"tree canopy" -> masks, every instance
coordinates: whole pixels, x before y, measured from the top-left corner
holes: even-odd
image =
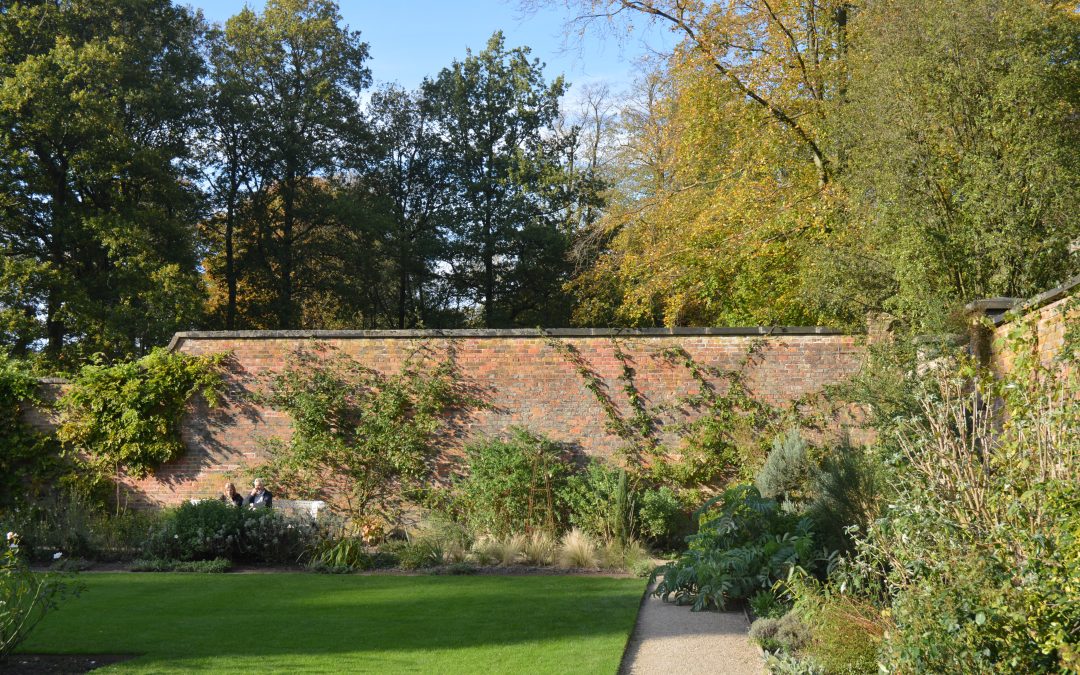
[[[331,0],[270,0],[261,11],[245,8],[222,25],[207,26],[198,12],[163,0],[40,0],[0,4],[0,348],[71,370],[94,352],[113,357],[144,354],[181,329],[504,326],[826,324],[858,329],[867,312],[890,312],[917,331],[953,326],[964,302],[993,295],[1027,296],[1080,271],[1080,125],[1080,19],[1071,4],[1052,0],[868,0],[575,0],[567,3],[582,20],[653,21],[670,28],[680,40],[673,53],[653,58],[629,92],[591,84],[568,98],[569,84],[497,31],[480,51],[468,51],[409,92],[392,83],[373,88],[368,45]]]

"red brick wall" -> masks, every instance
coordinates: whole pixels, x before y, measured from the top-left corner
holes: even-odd
[[[1011,367],[1014,356],[1013,347],[1008,338],[1016,329],[1034,331],[1027,336],[1034,339],[1032,348],[1036,350],[1040,360],[1045,365],[1050,365],[1063,348],[1068,329],[1080,330],[1080,299],[1076,296],[1080,288],[1080,276],[1061,286],[1026,303],[1026,310],[1022,308],[1020,318],[999,324],[994,330],[991,357],[992,367],[999,372],[1007,372]]]
[[[547,338],[533,331],[463,331],[452,337],[436,333],[358,333],[348,337],[323,333],[319,342],[381,372],[396,373],[404,360],[422,346],[440,359],[452,344],[462,382],[482,395],[491,408],[456,418],[443,439],[443,447],[451,454],[471,438],[503,435],[512,425],[521,425],[592,456],[608,456],[620,447],[620,440],[605,428],[605,415],[575,369]],[[246,396],[261,387],[265,377],[281,369],[292,349],[313,346],[309,337],[267,337],[256,334],[180,334],[173,340],[174,349],[193,354],[232,352],[236,368],[230,376],[228,404],[216,411],[194,410],[183,426],[183,438],[190,451],[179,461],[162,467],[154,478],[129,483],[135,504],[173,504],[189,498],[215,495],[227,476],[262,461],[261,440],[270,437],[287,438],[290,432],[288,416],[252,403]],[[618,341],[636,371],[636,384],[650,406],[673,401],[697,390],[687,368],[664,359],[664,350],[679,346],[701,365],[727,370],[738,368],[754,344],[761,343],[744,373],[755,396],[774,405],[782,405],[844,379],[857,370],[864,352],[858,337],[834,334],[799,334],[765,337],[729,330],[721,334],[623,334]],[[614,402],[624,408],[628,405],[620,387],[621,364],[615,356],[612,337],[601,335],[556,337],[576,349],[603,380]]]

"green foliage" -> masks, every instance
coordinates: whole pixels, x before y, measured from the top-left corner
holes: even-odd
[[[232,561],[226,558],[216,558],[208,560],[184,561],[165,559],[153,558],[149,559],[137,559],[131,563],[131,572],[175,572],[198,573],[224,573],[232,570]]]
[[[617,538],[617,534],[621,529],[624,533],[633,529],[632,503],[638,498],[627,482],[623,483],[626,472],[615,468],[598,459],[590,459],[584,468],[568,476],[560,497],[565,501],[569,524],[601,539]],[[619,501],[620,484],[626,485],[623,501]],[[625,504],[626,508],[619,508],[619,503]]]
[[[81,368],[61,401],[61,416],[56,435],[70,452],[84,457],[100,475],[119,475],[121,470],[135,477],[147,476],[164,463],[177,459],[185,452],[180,436],[180,423],[194,397],[198,396],[210,407],[216,406],[222,394],[225,355],[193,356],[155,347],[146,357],[107,365],[97,358]]]
[[[676,560],[657,569],[652,578],[662,577],[653,593],[666,600],[673,595],[677,604],[692,604],[694,610],[726,607],[730,601],[747,599],[759,590],[770,588],[797,568],[812,572],[823,572],[828,558],[816,543],[811,521],[807,518],[783,511],[775,500],[765,499],[752,485],[738,485],[706,503],[696,514],[701,521],[698,533],[688,538],[689,549]]]
[[[815,603],[798,602],[812,636],[805,650],[812,662],[818,664],[830,675],[861,675],[878,670],[879,652],[884,631],[884,623],[878,609],[868,602],[841,593],[815,598]]]
[[[754,616],[760,618],[779,618],[785,613],[787,609],[784,604],[779,601],[773,591],[769,590],[760,590],[749,598],[749,606]]]
[[[0,514],[42,490],[45,483],[60,472],[58,453],[54,443],[44,434],[39,433],[23,421],[22,414],[27,407],[41,407],[46,404],[40,399],[37,392],[38,382],[29,366],[24,362],[13,358],[0,349]]]
[[[210,560],[224,558],[234,562],[288,564],[295,564],[309,554],[326,536],[325,528],[309,518],[290,518],[270,509],[242,509],[218,500],[205,500],[194,504],[188,503],[165,512],[160,523],[151,530],[144,546],[144,552],[154,558],[183,561]]]
[[[343,354],[330,352],[320,345],[310,350],[299,350],[291,355],[284,370],[270,379],[265,403],[289,414],[294,432],[287,443],[275,438],[265,443],[270,460],[257,471],[289,494],[326,500],[334,510],[347,516],[355,528],[376,523],[396,523],[406,502],[419,498],[430,474],[436,434],[444,424],[444,415],[450,408],[467,408],[480,404],[460,391],[451,359],[434,364],[423,354],[405,363],[397,374],[386,375],[363,366]]]
[[[63,551],[66,556],[101,561],[127,560],[140,554],[148,532],[160,521],[157,512],[126,510],[110,514],[102,503],[69,486],[61,486],[43,494],[36,500],[9,511],[0,518],[0,527],[21,532],[23,554],[33,562],[47,561],[55,551]]]
[[[801,490],[809,483],[811,470],[811,461],[808,455],[808,445],[796,429],[792,429],[783,437],[779,436],[774,439],[772,449],[756,478],[755,484],[762,496],[779,501],[795,504],[805,500],[806,496]]]
[[[882,651],[886,667],[906,671],[1055,672],[1077,668],[1075,637],[1080,631],[1076,535],[1080,521],[1080,497],[1075,488],[1080,461],[1080,410],[1075,404],[1078,391],[1076,369],[1044,368],[1029,350],[1020,349],[1012,371],[995,377],[966,363],[942,362],[925,376],[927,384],[919,395],[921,412],[899,424],[899,458],[888,507],[860,540],[854,566],[863,578],[880,580],[896,627],[887,634]]]
[[[187,328],[200,315],[203,293],[197,271],[198,242],[193,229],[201,207],[191,164],[191,138],[203,112],[200,79],[205,71],[199,45],[204,27],[198,13],[165,0],[25,3],[10,4],[0,16],[0,145],[0,242],[0,342],[21,355],[43,344],[47,356],[70,367],[80,358],[100,351],[112,358],[145,353],[154,345],[163,344],[175,330]]]
[[[53,573],[36,573],[31,571],[27,563],[20,558],[20,538],[18,534],[8,531],[3,546],[3,551],[0,555],[0,665],[18,645],[24,641],[46,614],[57,609],[62,601],[69,595],[77,595],[82,588],[68,577]]]
[[[655,545],[667,550],[682,545],[686,536],[690,534],[692,525],[686,510],[673,489],[667,486],[662,486],[656,489],[647,489],[641,492],[637,514],[638,528],[640,534]]]
[[[466,447],[466,474],[454,483],[454,507],[475,531],[501,537],[516,533],[543,530],[553,535],[561,530],[567,516],[566,491],[564,487],[573,467],[560,447],[551,441],[521,428],[514,428],[507,440],[490,439],[473,443]],[[589,512],[592,486],[585,482],[577,482],[575,487],[579,502],[584,504],[586,510],[578,517],[587,520],[599,516],[596,512]],[[593,469],[593,476],[603,477],[603,469]]]

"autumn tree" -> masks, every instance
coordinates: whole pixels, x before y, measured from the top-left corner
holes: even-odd
[[[204,69],[198,46],[204,29],[199,16],[163,0],[102,1],[93,3],[68,1],[4,3],[0,18],[0,212],[0,333],[5,344],[21,354],[41,344],[50,359],[67,360],[98,351],[113,355],[140,353],[167,340],[173,331],[189,326],[201,309],[201,291],[197,272],[194,227],[201,203],[191,177],[190,140],[203,111],[200,82]]]

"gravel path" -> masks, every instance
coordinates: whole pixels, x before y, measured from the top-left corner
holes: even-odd
[[[650,595],[643,602],[620,670],[621,674],[644,675],[686,674],[761,675],[766,672],[760,652],[748,637],[748,624],[742,612],[691,612],[689,607],[666,603]]]

